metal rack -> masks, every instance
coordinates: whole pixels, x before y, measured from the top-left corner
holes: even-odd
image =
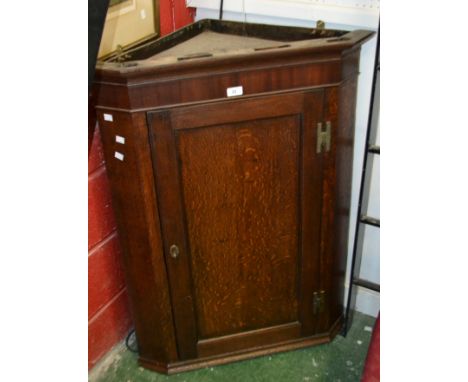
[[[362,258],[365,227],[367,225],[380,228],[380,219],[366,215],[369,203],[371,177],[371,173],[375,156],[380,154],[380,146],[375,145],[376,139],[379,113],[380,91],[380,24],[379,26],[376,50],[370,108],[365,143],[366,141],[361,179],[359,199],[352,258],[350,278],[348,288],[348,293],[344,324],[342,333],[345,337],[351,326],[356,303],[357,291],[358,287],[369,289],[380,293],[380,285],[364,279],[360,277],[360,271]]]

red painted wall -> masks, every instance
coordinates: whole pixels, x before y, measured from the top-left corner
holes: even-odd
[[[124,278],[121,263],[121,253],[119,245],[114,216],[112,209],[110,191],[103,156],[99,130],[96,129],[88,162],[88,367],[92,368],[101,357],[126,335],[132,325],[129,311]]]
[[[195,13],[195,8],[186,8],[185,1],[187,0],[160,0],[160,25],[161,35],[165,35],[171,32],[193,22]]]
[[[88,369],[92,368],[109,350],[126,336],[132,325],[121,261],[121,251],[116,230],[115,219],[112,209],[110,192],[103,155],[99,131],[96,129],[88,161]],[[160,12],[161,34],[165,35],[192,22],[195,14],[194,9],[186,9],[185,0],[160,0]]]
[[[373,331],[371,341],[369,347],[365,365],[362,377],[361,382],[380,382],[380,314],[379,312]]]

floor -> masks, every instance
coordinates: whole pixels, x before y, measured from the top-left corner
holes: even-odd
[[[129,352],[122,343],[108,354],[92,371],[89,376],[89,382],[192,382],[196,381],[211,382],[217,381],[242,382],[274,382],[313,381],[336,382],[359,381],[361,376],[371,336],[371,331],[376,319],[359,313],[355,313],[353,325],[346,338],[338,336],[329,344],[321,345],[304,349],[254,359],[170,376],[161,375],[138,366],[136,354]]]

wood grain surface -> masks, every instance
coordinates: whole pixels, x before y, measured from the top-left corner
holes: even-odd
[[[191,256],[191,265],[198,311],[199,338],[207,338],[289,322],[297,320],[298,218],[298,176],[300,136],[300,119],[296,116],[292,116],[186,130],[179,133],[179,147],[181,171]]]

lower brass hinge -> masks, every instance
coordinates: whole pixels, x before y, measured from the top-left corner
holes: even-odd
[[[325,291],[321,290],[323,291],[314,292],[313,295],[313,313],[315,314],[322,313],[325,309]]]

